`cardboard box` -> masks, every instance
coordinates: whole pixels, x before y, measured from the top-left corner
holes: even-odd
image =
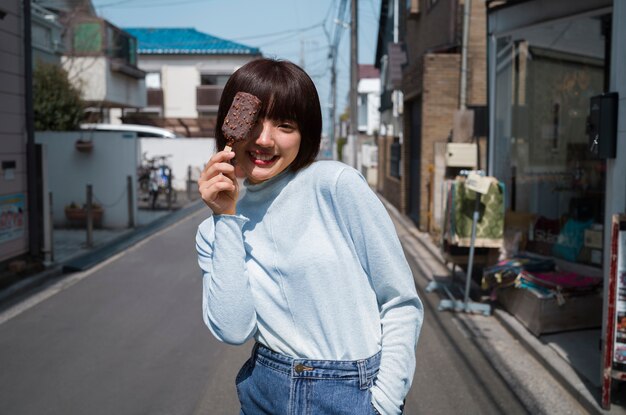
[[[508,287],[498,291],[498,299],[505,309],[514,316],[530,331],[537,336],[548,333],[601,327],[603,298],[600,291],[585,295],[571,296],[565,298],[565,304],[559,305],[556,298],[546,298],[535,292],[527,289]]]

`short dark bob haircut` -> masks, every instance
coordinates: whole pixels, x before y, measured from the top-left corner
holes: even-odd
[[[296,121],[301,137],[301,142],[298,154],[288,169],[294,172],[313,163],[319,151],[322,129],[322,117],[319,99],[314,83],[304,70],[291,62],[271,59],[262,58],[251,61],[240,68],[230,77],[225,86],[221,96],[217,117],[215,134],[218,149],[222,151],[226,144],[226,140],[222,132],[222,126],[227,113],[237,92],[241,91],[253,94],[263,103],[258,117],[284,121]]]

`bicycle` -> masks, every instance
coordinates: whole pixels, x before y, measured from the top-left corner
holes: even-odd
[[[143,194],[142,200],[149,201],[150,207],[153,211],[157,208],[159,195],[164,194],[168,209],[171,209],[172,203],[176,202],[177,196],[176,192],[172,189],[172,184],[173,176],[171,167],[165,162],[172,155],[167,155],[155,156],[149,159],[144,152],[142,159],[142,163],[138,168],[138,172],[139,192]]]

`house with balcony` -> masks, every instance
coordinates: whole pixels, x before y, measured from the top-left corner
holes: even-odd
[[[133,36],[104,19],[88,13],[71,13],[64,16],[66,28],[65,45],[66,51],[62,59],[63,67],[68,71],[70,79],[82,89],[82,97],[88,106],[89,120],[96,122],[115,122],[116,114],[130,108],[143,108],[146,104],[145,81],[145,73],[137,67],[137,41]]]
[[[261,56],[259,49],[204,33],[192,28],[129,28],[124,29],[138,40],[138,65],[141,70],[146,72],[146,93],[147,105],[139,111],[125,111],[123,118],[125,122],[153,125],[170,129],[181,135],[189,137],[213,137],[216,115],[223,87],[232,73],[247,62]]]
[[[58,14],[42,6],[35,2],[31,2],[31,29],[32,61],[34,66],[41,62],[60,64],[62,55],[64,51],[64,47],[62,39],[64,28],[60,22]]]

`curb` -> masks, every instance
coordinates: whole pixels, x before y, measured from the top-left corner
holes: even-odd
[[[87,270],[155,233],[174,224],[184,217],[194,213],[206,205],[201,200],[197,200],[148,224],[123,234],[100,247],[92,251],[70,259],[64,262],[55,264],[46,270],[23,279],[11,285],[0,292],[0,310],[9,307],[12,301],[32,290],[70,273]]]

